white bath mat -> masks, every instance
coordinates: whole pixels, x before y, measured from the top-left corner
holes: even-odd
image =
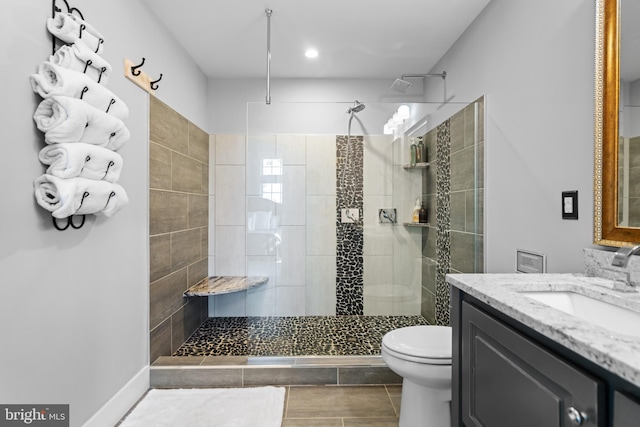
[[[120,425],[120,427],[224,427],[281,427],[284,405],[285,387],[269,387],[243,388],[188,389],[152,389],[147,394],[136,406]]]

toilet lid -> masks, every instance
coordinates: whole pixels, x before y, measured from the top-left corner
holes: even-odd
[[[433,359],[451,359],[452,355],[452,336],[451,327],[445,326],[430,326],[412,326],[393,330],[384,335],[382,342],[383,345],[395,352],[409,356]]]

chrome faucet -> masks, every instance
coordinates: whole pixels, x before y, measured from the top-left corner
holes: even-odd
[[[640,253],[640,244],[633,246],[625,246],[620,248],[616,253],[612,261],[612,266],[625,268],[627,266],[631,256]]]

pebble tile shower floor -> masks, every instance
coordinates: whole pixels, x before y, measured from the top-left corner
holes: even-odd
[[[388,331],[408,326],[429,324],[423,316],[355,316],[307,316],[285,317],[218,317],[208,318],[184,344],[175,352],[173,356],[303,356],[307,355],[324,356],[379,355],[382,338]]]

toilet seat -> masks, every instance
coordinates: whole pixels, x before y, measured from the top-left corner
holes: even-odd
[[[384,355],[398,359],[407,362],[411,362],[424,365],[446,365],[451,366],[451,359],[442,358],[438,359],[433,359],[408,355],[396,352],[390,349],[383,345],[381,351],[384,360]]]
[[[389,354],[398,358],[419,363],[430,364],[451,364],[452,352],[452,338],[451,327],[445,326],[414,326],[402,328],[390,331],[383,337],[382,346]]]

